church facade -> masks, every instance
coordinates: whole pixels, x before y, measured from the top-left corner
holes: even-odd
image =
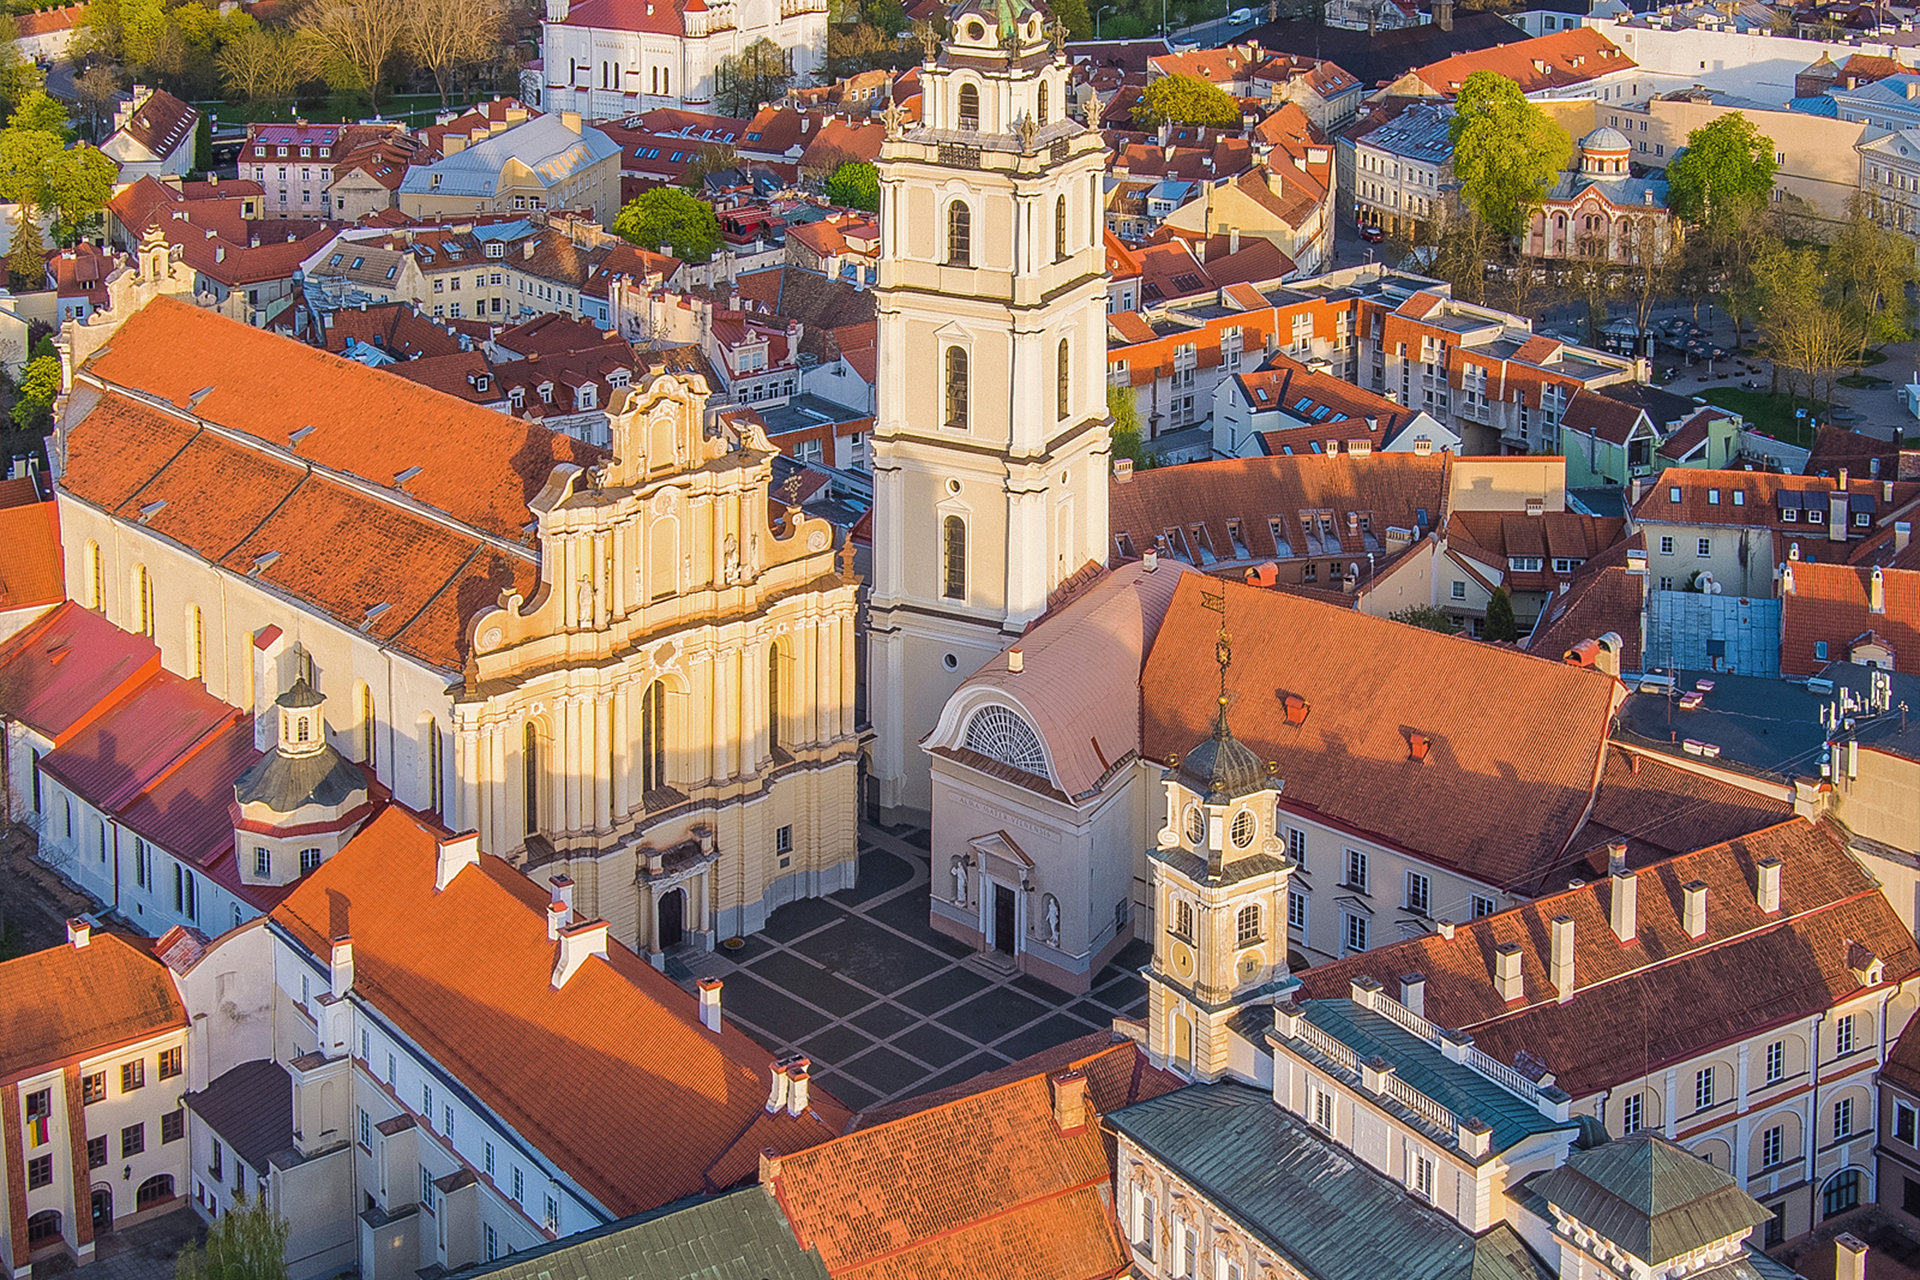
[[[574,879],[580,906],[657,964],[674,945],[704,945],[758,928],[778,903],[853,883],[858,742],[853,716],[855,581],[837,556],[830,526],[769,504],[773,451],[755,420],[709,414],[702,382],[664,374],[630,390],[613,418],[611,454],[231,321],[163,296],[65,333],[67,372],[55,457],[69,597],[157,644],[165,667],[254,715],[258,748],[270,747],[276,700],[303,679],[316,692],[331,743],[403,804],[528,869]]]

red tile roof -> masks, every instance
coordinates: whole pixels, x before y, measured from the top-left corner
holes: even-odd
[[[1088,1034],[944,1089],[861,1111],[853,1125],[853,1129],[871,1128],[1034,1076],[1076,1069],[1086,1074],[1095,1107],[1103,1114],[1160,1096],[1183,1086],[1188,1082],[1171,1072],[1154,1067],[1140,1044],[1106,1029]]]
[[[1607,844],[1624,840],[1630,865],[1638,867],[1777,825],[1793,817],[1793,806],[1780,786],[1763,785],[1758,791],[1687,767],[1655,753],[1629,750],[1616,746],[1609,749],[1593,809],[1574,842],[1568,862],[1543,884],[1553,890],[1574,879],[1595,879],[1607,873]]]
[[[1871,878],[1848,855],[1836,830],[1799,819],[1657,864],[1638,872],[1636,937],[1622,944],[1609,927],[1610,882],[1589,883],[1456,928],[1451,939],[1437,933],[1361,953],[1301,973],[1304,992],[1315,999],[1346,996],[1353,978],[1369,975],[1397,993],[1399,976],[1416,971],[1426,976],[1425,1016],[1440,1025],[1472,1034],[1479,1048],[1505,1063],[1524,1051],[1545,1061],[1560,1087],[1577,1099],[1771,1027],[1809,1016],[1863,990],[1849,962],[1850,949],[1861,943],[1883,961],[1889,987],[1920,973],[1920,951]],[[1564,913],[1574,920],[1576,995],[1562,1004],[1547,969],[1548,921]],[[1512,1004],[1502,1000],[1491,979],[1494,948],[1510,942],[1521,947],[1524,996]],[[1769,917],[1756,904],[1754,864],[1769,857],[1782,859],[1781,912]],[[1706,934],[1692,939],[1682,925],[1682,886],[1695,881],[1707,884]]]
[[[68,601],[0,645],[0,711],[57,745],[69,740],[104,711],[160,670],[158,649],[150,640],[121,631],[99,614]]]
[[[1504,45],[1460,54],[1415,69],[1408,74],[1437,94],[1451,98],[1470,75],[1481,70],[1491,70],[1518,84],[1528,94],[1578,85],[1610,73],[1631,69],[1637,65],[1596,28],[1578,27]]]
[[[14,18],[16,39],[52,34],[62,31],[70,31],[82,24],[88,6],[82,2],[18,15]]]
[[[1049,1076],[1033,1075],[840,1138],[780,1161],[770,1185],[802,1248],[816,1247],[835,1280],[922,1280],[935,1276],[968,1277],[972,1280],[1103,1280],[1128,1274],[1128,1252],[1120,1237],[1111,1200],[1109,1163],[1096,1114],[1064,1132],[1056,1123]]]
[[[1581,389],[1574,394],[1563,415],[1562,424],[1569,429],[1591,435],[1597,439],[1624,447],[1635,427],[1645,418],[1650,431],[1651,421],[1640,407],[1615,400],[1601,393]]]
[[[1920,571],[1909,569],[1881,569],[1883,610],[1873,612],[1870,597],[1873,569],[1862,566],[1802,561],[1793,564],[1793,591],[1781,590],[1781,671],[1783,675],[1815,675],[1830,661],[1845,661],[1852,643],[1870,632],[1892,650],[1895,670],[1911,673],[1920,672]],[[1826,659],[1816,656],[1816,644],[1825,644]]]
[[[0,547],[6,550],[0,557],[0,612],[56,604],[66,597],[57,503],[37,502],[12,506],[0,506]]]
[[[436,835],[410,813],[391,807],[297,887],[271,914],[299,945],[324,958],[333,937],[346,932],[354,939],[355,992],[450,1072],[476,1097],[616,1214],[638,1213],[689,1195],[720,1190],[751,1168],[751,1155],[721,1164],[749,1133],[754,1146],[789,1152],[816,1146],[843,1131],[851,1114],[817,1087],[806,1114],[766,1116],[771,1056],[729,1021],[718,1036],[701,1027],[694,999],[618,941],[609,942],[604,960],[590,958],[557,990],[552,984],[557,945],[547,937],[547,891],[497,856],[485,855],[435,892]],[[551,1084],[558,1079],[593,1081],[592,1105]]]
[[[172,1030],[186,1030],[189,1020],[167,968],[140,946],[112,933],[94,931],[87,946],[61,945],[0,963],[0,1057],[0,1080],[11,1082],[31,1073],[89,1057]]]
[[[1608,722],[1625,693],[1617,681],[1597,672],[1372,617],[1295,595],[1191,576],[1181,580],[1143,674],[1143,756],[1162,761],[1187,753],[1211,733],[1218,678],[1211,656],[1222,615],[1206,607],[1202,594],[1224,594],[1234,649],[1229,681],[1234,732],[1262,759],[1273,760],[1285,785],[1281,806],[1458,870],[1491,886],[1530,887],[1562,860],[1585,815],[1602,767]],[[1425,760],[1409,759],[1408,733],[1423,733],[1432,744]],[[1289,724],[1285,696],[1305,698],[1305,722]]]
[[[1548,601],[1525,648],[1531,653],[1555,661],[1579,643],[1612,632],[1622,637],[1621,668],[1625,673],[1642,670],[1641,625],[1645,600],[1646,574],[1627,572],[1624,542],[1617,557],[1584,566],[1565,590]],[[1628,542],[1644,547],[1644,539],[1637,535]]]
[[[1797,534],[1818,541],[1825,538],[1825,523],[1811,526],[1803,519],[1790,523],[1780,520],[1780,496],[1787,493],[1804,501],[1816,501],[1825,517],[1829,495],[1838,491],[1837,480],[1817,476],[1669,467],[1655,478],[1631,511],[1637,523],[1679,523],[1772,528],[1789,535]],[[1863,509],[1870,510],[1876,525],[1894,511],[1920,500],[1920,483],[1883,481],[1851,476],[1848,487],[1850,498]],[[1866,530],[1849,529],[1849,537],[1865,537]],[[1883,485],[1892,484],[1892,501],[1886,500]],[[1678,501],[1674,500],[1670,490],[1679,489]]]
[[[594,460],[599,452],[556,432],[469,405],[188,304],[162,297],[129,318],[83,372],[106,383],[141,391],[195,412],[199,417],[296,453],[298,457],[390,487],[401,472],[419,469],[406,485],[407,494],[485,532],[520,543],[531,518],[526,506],[558,462]],[[292,431],[314,427],[296,446],[289,443]]]
[[[184,144],[190,145],[199,117],[197,109],[162,89],[151,89],[145,98],[135,105],[127,122],[114,132],[124,134],[157,158],[164,158],[172,154]]]

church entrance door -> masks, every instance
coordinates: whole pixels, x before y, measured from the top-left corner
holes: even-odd
[[[686,896],[683,889],[675,888],[666,893],[660,900],[658,910],[658,926],[656,934],[656,949],[663,952],[670,950],[680,945],[684,938],[684,919]]]
[[[995,885],[994,914],[995,931],[994,936],[995,949],[1009,956],[1014,955],[1016,934],[1015,913],[1016,898],[1013,888],[1002,885]]]

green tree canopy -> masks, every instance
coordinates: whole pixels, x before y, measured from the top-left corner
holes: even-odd
[[[1487,607],[1481,637],[1487,641],[1510,642],[1518,639],[1519,632],[1510,595],[1505,586],[1494,588]]]
[[[1109,386],[1107,390],[1108,409],[1111,420],[1112,457],[1130,459],[1136,470],[1144,470],[1157,464],[1157,458],[1145,446],[1146,431],[1138,410],[1136,398],[1130,387]]]
[[[1443,610],[1427,605],[1416,605],[1388,614],[1390,620],[1425,629],[1450,634],[1458,633],[1459,627],[1455,620]]]
[[[848,161],[838,166],[826,180],[824,194],[831,204],[877,213],[879,206],[878,169],[871,163],[862,161]]]
[[[1734,110],[1689,133],[1688,145],[1672,158],[1666,170],[1669,207],[1677,217],[1715,233],[1725,233],[1767,206],[1777,167],[1774,141],[1759,133],[1749,118]]]
[[[714,103],[716,112],[739,118],[752,118],[761,105],[782,98],[792,81],[791,63],[788,53],[763,36],[749,44],[736,56],[722,58],[714,72]]]
[[[37,88],[24,95],[10,115],[7,128],[37,130],[58,135],[64,139],[70,135],[68,115],[65,106],[42,90]]]
[[[1055,0],[1051,6],[1055,20],[1065,27],[1069,40],[1084,40],[1093,36],[1093,24],[1089,14],[1088,0]]]
[[[176,1280],[286,1280],[285,1250],[290,1225],[275,1214],[262,1195],[249,1201],[244,1200],[213,1221],[204,1245],[185,1248],[176,1258]]]
[[[1179,74],[1161,77],[1147,86],[1133,112],[1135,123],[1144,128],[1155,129],[1163,122],[1181,125],[1223,127],[1235,127],[1241,122],[1241,109],[1236,99],[1210,82],[1189,75]]]
[[[1522,233],[1532,212],[1572,157],[1572,140],[1565,130],[1536,105],[1527,101],[1517,83],[1488,70],[1470,74],[1457,94],[1456,115],[1449,126],[1461,199],[1494,231],[1510,240]]]
[[[665,251],[691,264],[704,264],[719,250],[721,243],[719,224],[711,206],[679,188],[661,187],[646,192],[624,206],[615,217],[612,230],[618,235],[641,248]],[[4,152],[0,152],[0,173],[4,172]]]
[[[23,207],[20,211],[6,257],[6,261],[11,287],[17,291],[31,291],[46,288],[46,247],[40,230],[31,211]]]

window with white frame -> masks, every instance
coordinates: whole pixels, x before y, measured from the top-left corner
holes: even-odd
[[[1430,878],[1425,874],[1409,870],[1406,874],[1406,894],[1405,905],[1406,909],[1422,916],[1430,915],[1431,891]]]
[[[1767,1045],[1765,1051],[1765,1083],[1773,1083],[1785,1079],[1785,1041],[1774,1041]]]
[[[1760,1165],[1762,1169],[1769,1169],[1781,1164],[1784,1149],[1783,1138],[1783,1126],[1775,1125],[1764,1131],[1761,1138],[1760,1157]]]
[[[1306,869],[1306,832],[1297,828],[1287,827],[1286,834],[1289,855],[1299,869]]]
[[[1837,1100],[1833,1106],[1832,1138],[1836,1141],[1849,1137],[1854,1133],[1854,1099],[1850,1097]]]
[[[1346,878],[1343,885],[1364,892],[1368,891],[1369,883],[1369,873],[1368,856],[1366,852],[1354,849],[1346,849]]]
[[[1290,929],[1303,933],[1307,930],[1308,914],[1308,902],[1306,896],[1297,890],[1288,890],[1288,924]]]
[[[1630,1134],[1640,1131],[1644,1124],[1644,1100],[1641,1094],[1636,1093],[1625,1096],[1622,1100],[1621,1120],[1620,1129],[1623,1135]]]
[[[1472,918],[1477,919],[1494,914],[1497,909],[1497,903],[1495,899],[1489,896],[1476,893],[1471,895],[1471,908]]]
[[[1314,1083],[1309,1082],[1310,1122],[1313,1126],[1331,1135],[1334,1127],[1334,1096],[1332,1092]]]
[[[1893,1107],[1893,1117],[1892,1136],[1897,1140],[1909,1146],[1920,1146],[1920,1110],[1906,1101],[1895,1100]]]
[[[1346,953],[1364,952],[1369,947],[1369,919],[1365,916],[1357,913],[1349,912],[1344,914],[1343,939]]]
[[[1714,1106],[1716,1101],[1716,1081],[1714,1069],[1710,1066],[1697,1069],[1695,1084],[1695,1110],[1705,1110]]]
[[[1135,1250],[1148,1259],[1153,1258],[1155,1226],[1155,1200],[1139,1183],[1133,1183],[1130,1189],[1129,1238]]]
[[[1435,1161],[1423,1152],[1410,1148],[1408,1158],[1408,1188],[1417,1196],[1430,1203],[1434,1200],[1436,1171]]]
[[[1841,1016],[1835,1023],[1835,1048],[1836,1056],[1843,1056],[1855,1050],[1855,1036],[1856,1016],[1852,1014]]]

